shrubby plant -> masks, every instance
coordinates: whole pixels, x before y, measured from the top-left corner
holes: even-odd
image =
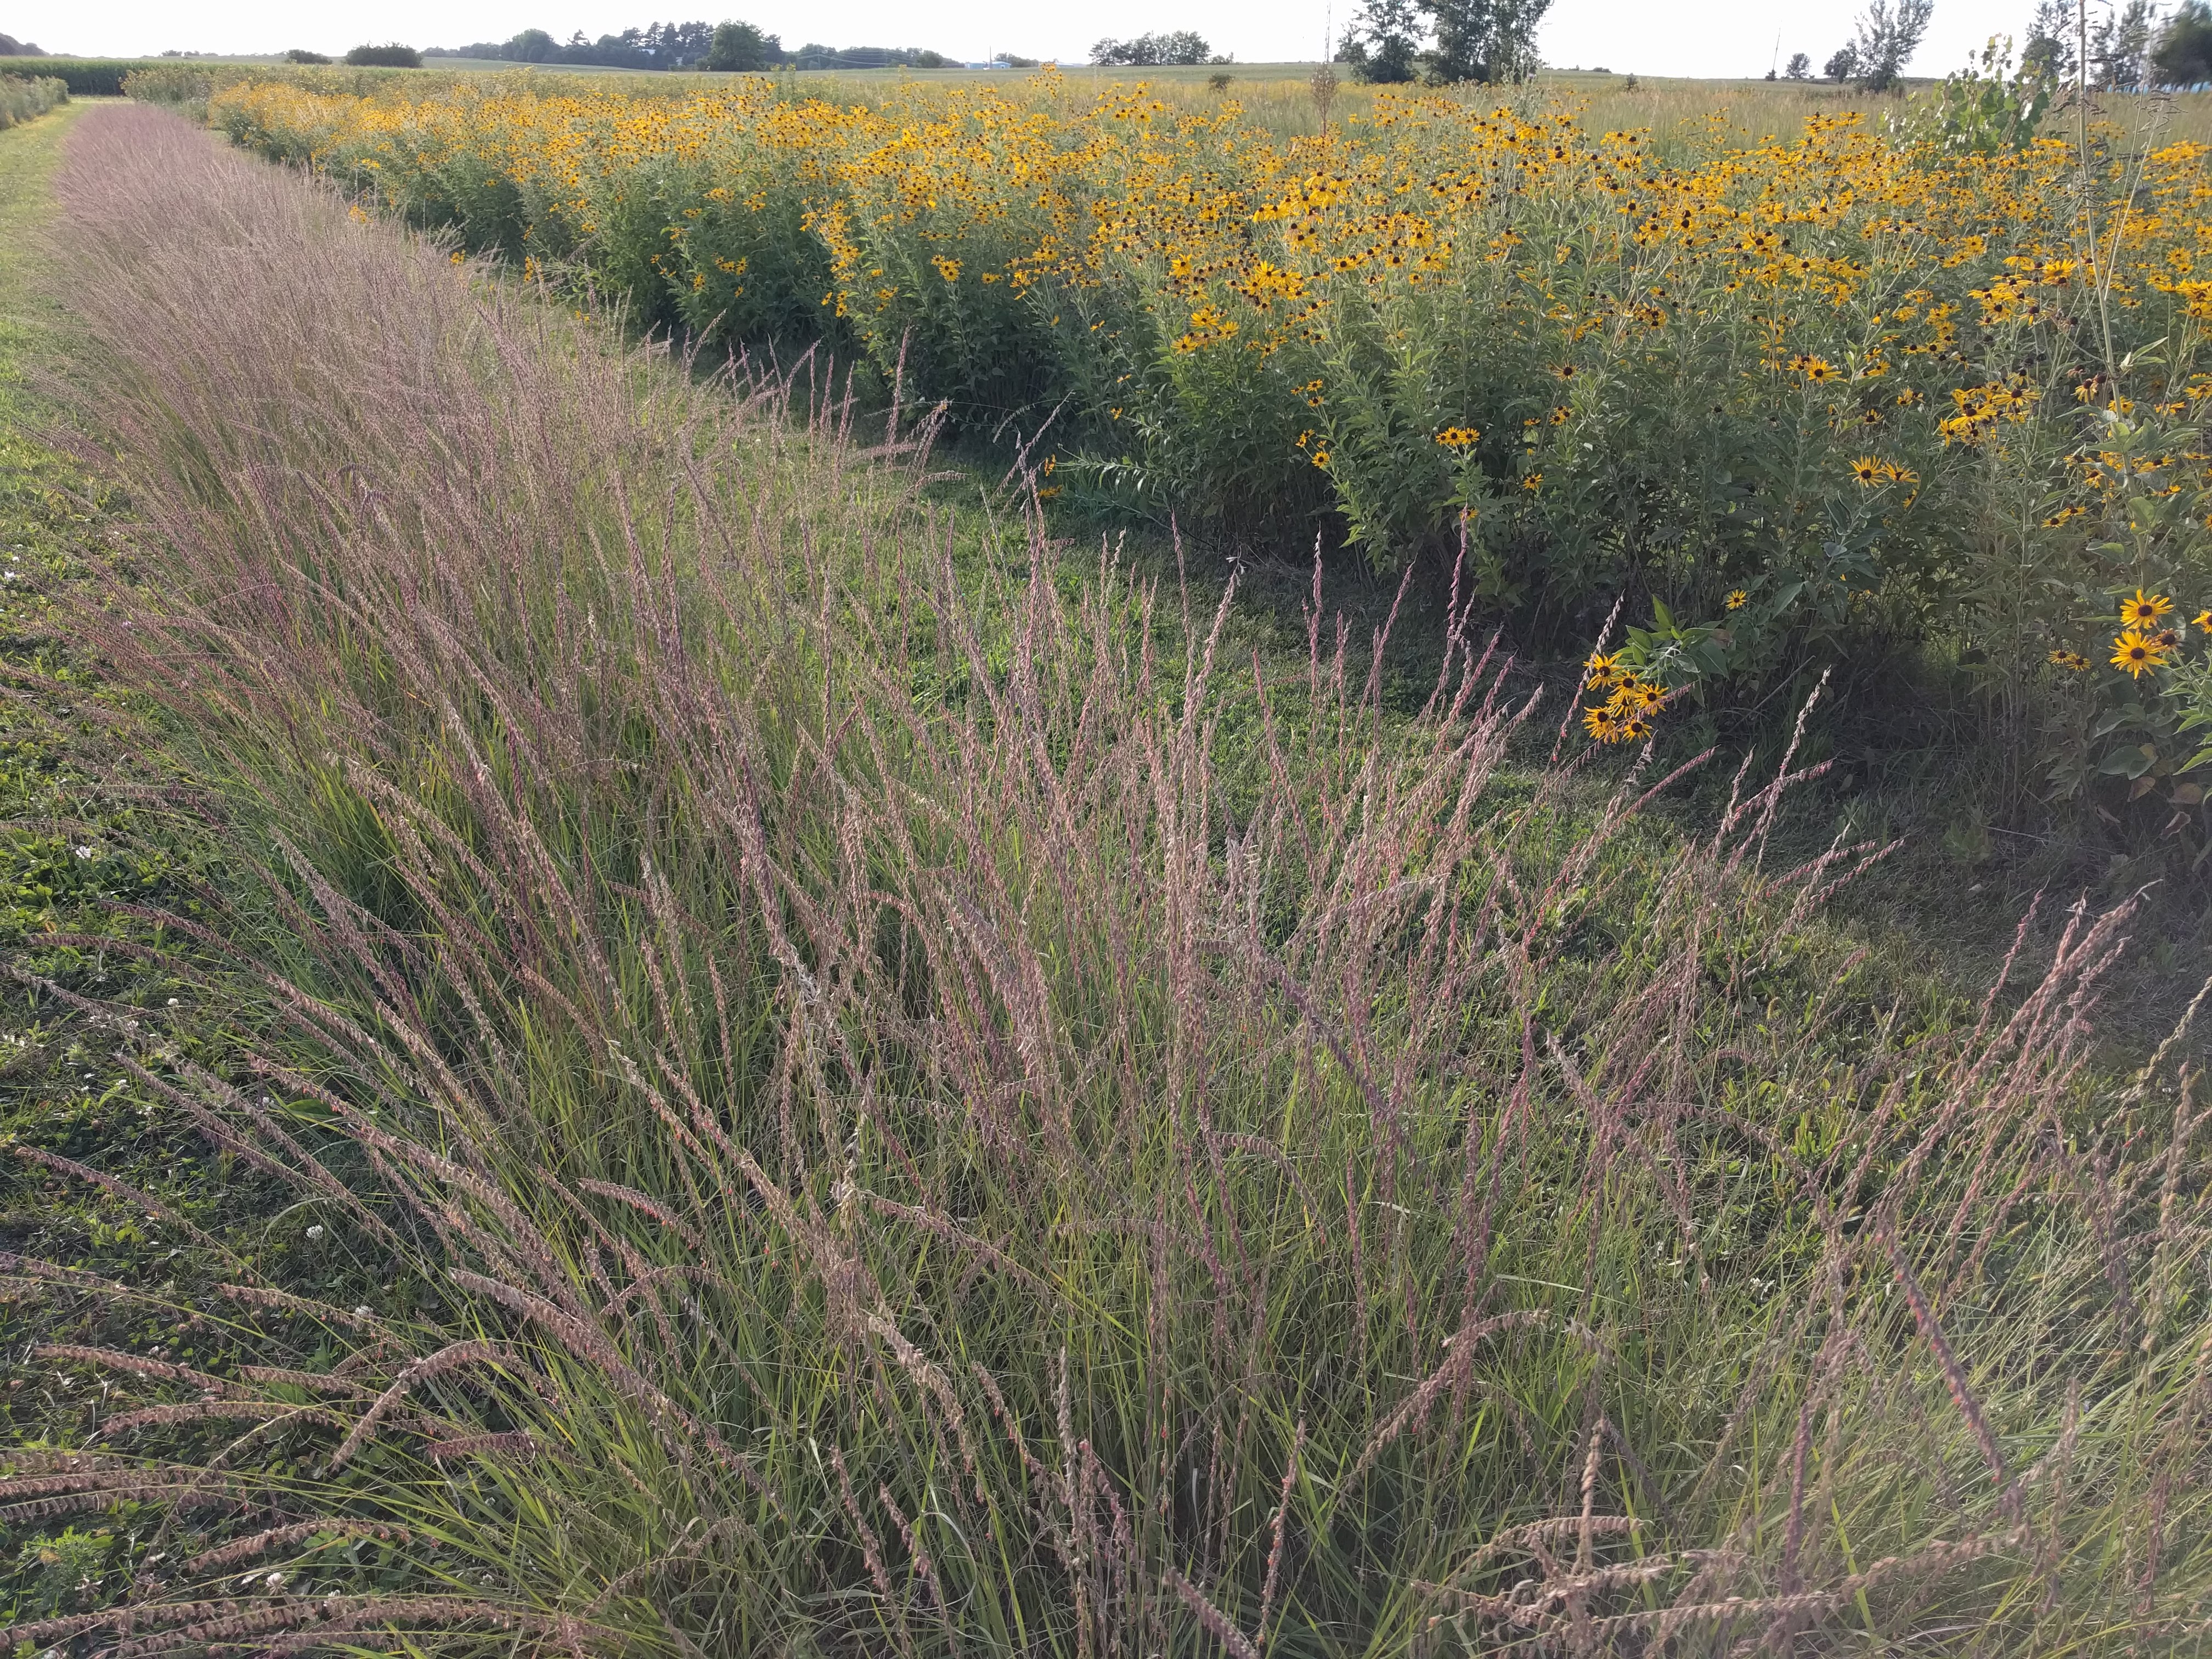
[[[58,77],[0,76],[0,130],[34,118],[69,101],[70,94],[65,82]]]
[[[1907,142],[1932,143],[1948,149],[1995,155],[2017,150],[2033,142],[2056,88],[2045,59],[2026,58],[2017,70],[2012,69],[2009,39],[1991,38],[1976,62],[1945,78],[1926,104],[1918,105],[1902,121],[1893,118],[1893,126]]]

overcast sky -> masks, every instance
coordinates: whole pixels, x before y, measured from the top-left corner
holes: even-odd
[[[0,7],[0,29],[55,52],[135,57],[175,50],[250,54],[301,46],[335,53],[367,39],[440,46],[505,38],[533,26],[565,38],[579,27],[592,36],[656,21],[656,3],[673,20],[740,15],[782,37],[786,43],[927,47],[969,61],[999,51],[1079,62],[1095,37],[1195,27],[1220,52],[1249,63],[1317,58],[1331,13],[1340,28],[1358,0],[1114,0],[1114,3],[1041,8],[1031,0],[950,0],[920,7],[903,0],[328,0],[310,8],[284,0],[12,0]],[[1547,63],[1660,76],[1762,76],[1776,55],[1805,50],[1818,64],[1848,35],[1859,0],[1555,0],[1539,37]],[[1956,68],[1991,33],[2021,33],[2033,0],[1938,0],[1933,28],[1911,68],[1926,75]]]

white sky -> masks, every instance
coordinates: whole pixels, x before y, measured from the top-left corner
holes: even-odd
[[[54,51],[93,55],[149,56],[167,49],[235,53],[273,52],[296,46],[336,53],[368,39],[438,46],[506,38],[526,27],[542,27],[562,39],[580,27],[593,37],[665,17],[745,17],[795,45],[920,46],[975,61],[997,50],[1078,63],[1095,37],[1191,27],[1243,63],[1316,58],[1331,9],[1339,28],[1358,0],[1114,0],[1114,3],[1041,8],[1031,0],[946,0],[925,7],[898,0],[328,0],[312,7],[276,0],[13,0],[0,9],[0,30]],[[1849,33],[1857,0],[1555,0],[1539,38],[1547,63],[1653,75],[1739,76],[1764,75],[1776,52],[1808,52],[1817,66]],[[2033,0],[1938,0],[1933,26],[1912,69],[1934,75],[1960,65],[1990,33],[2021,33]]]

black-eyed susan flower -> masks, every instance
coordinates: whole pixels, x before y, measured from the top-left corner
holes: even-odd
[[[2092,665],[2089,659],[2079,653],[2069,649],[2053,649],[2048,655],[2049,661],[2055,665],[2070,672],[2079,672],[2088,670]]]
[[[1594,653],[1587,659],[1585,665],[1585,684],[1592,690],[1608,690],[1618,683],[1621,672],[1619,667],[1618,653]]]
[[[2125,671],[2136,678],[2160,665],[2164,654],[2151,638],[2131,628],[2115,639],[2112,665]]]
[[[1613,702],[1626,714],[1657,708],[1664,700],[1664,694],[1656,687],[1638,679],[1626,678],[1613,693]]]
[[[1646,714],[1637,713],[1622,720],[1620,726],[1620,740],[1626,742],[1643,741],[1650,738],[1655,730],[1653,722]]]
[[[2191,625],[2203,631],[2212,631],[2212,606],[2200,611],[2191,619]]]
[[[2122,601],[2119,607],[2119,619],[2124,629],[2134,629],[2154,628],[2172,608],[2172,599],[2161,594],[2150,593],[2139,587],[2133,596]]]
[[[1747,590],[1737,588],[1730,591],[1726,599],[1726,608],[1731,611],[1741,609],[1747,604],[1748,595]]]
[[[1583,723],[1589,735],[1600,743],[1610,744],[1620,740],[1621,722],[1620,715],[1608,703],[1589,707],[1584,713]]]
[[[1884,472],[1882,463],[1874,458],[1863,456],[1851,462],[1850,471],[1856,482],[1863,487],[1871,487],[1883,481]]]
[[[1474,428],[1456,425],[1446,428],[1436,435],[1435,441],[1438,445],[1455,450],[1462,450],[1470,447],[1480,438],[1480,432]]]

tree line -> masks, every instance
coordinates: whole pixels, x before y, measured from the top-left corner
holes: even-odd
[[[744,21],[726,21],[713,26],[702,21],[658,23],[590,39],[580,29],[563,43],[544,29],[528,28],[505,40],[427,51],[424,56],[641,70],[692,70],[715,72],[758,72],[779,68],[866,70],[900,66],[927,69],[957,66],[955,60],[937,52],[917,48],[858,47],[840,49],[813,42],[787,51],[779,36]]]
[[[1161,33],[1149,33],[1127,40],[1108,37],[1097,41],[1090,50],[1090,61],[1096,65],[1135,67],[1218,64],[1232,61],[1227,58],[1212,55],[1209,43],[1199,33],[1188,30]]]
[[[2073,84],[2085,79],[2091,90],[2127,92],[2155,87],[2185,88],[2212,84],[2212,7],[2204,0],[2185,0],[2163,16],[2154,0],[2112,0],[2091,15],[2081,0],[2039,0],[2023,33],[2022,70],[2051,85]],[[1831,54],[1822,69],[1824,78],[1879,92],[1896,88],[1932,19],[1934,0],[1874,0],[1856,21],[1855,35]],[[1781,78],[1803,82],[1813,78],[1811,56],[1800,51],[1791,56]]]

